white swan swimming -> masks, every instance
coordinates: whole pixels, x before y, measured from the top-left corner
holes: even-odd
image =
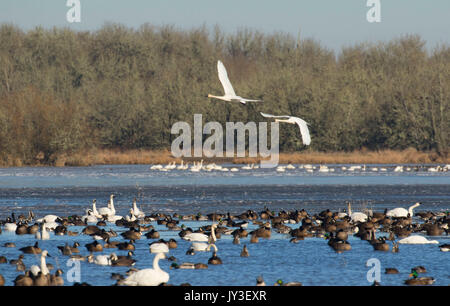
[[[136,198],[134,198],[131,212],[133,216],[134,215],[137,218],[143,218],[145,217],[145,213],[140,210],[137,206],[136,202]]]
[[[48,251],[47,250],[43,250],[41,253],[40,262],[40,267],[39,267],[36,265],[32,265],[30,269],[30,270],[34,276],[37,276],[39,272],[42,272],[43,275],[48,275],[49,273],[45,258],[47,256],[51,257],[48,253]]]
[[[348,214],[352,221],[355,222],[366,222],[368,218],[369,217],[365,214],[361,212],[352,212],[351,207],[351,203],[349,202],[347,203],[348,207]]]
[[[101,219],[102,217],[102,216],[98,211],[96,207],[96,201],[94,198],[92,205],[92,210],[91,208],[87,208],[86,210],[86,214],[90,214],[88,213],[89,209],[96,218]]]
[[[152,243],[150,246],[150,253],[168,253],[169,251],[168,245],[166,243],[160,242],[155,242],[157,243]]]
[[[103,216],[106,215],[109,217],[112,216],[114,216],[116,212],[114,205],[114,197],[115,197],[112,193],[110,196],[110,200],[108,204],[108,207],[103,207],[98,210],[99,214]]]
[[[421,205],[419,204],[421,203],[416,203],[408,208],[408,210],[407,210],[404,208],[397,208],[387,211],[386,216],[389,217],[407,217],[409,213],[410,217],[413,217],[413,209]]]
[[[41,222],[50,223],[56,222],[56,221],[59,217],[60,216],[52,215],[47,215],[44,217],[36,220],[37,223],[43,223]]]
[[[400,244],[437,244],[440,243],[436,240],[429,240],[426,238],[422,236],[416,235],[412,235],[408,237],[400,240],[397,242]]]
[[[153,263],[153,268],[151,268],[140,270],[132,274],[122,281],[121,284],[129,286],[157,286],[163,283],[167,283],[170,277],[169,274],[161,269],[158,264],[159,260],[165,258],[165,253],[157,253],[154,258]]]
[[[46,229],[45,223],[41,223],[41,229],[40,233],[39,231],[35,233],[35,238],[39,240],[49,240],[50,238],[50,236],[49,231],[48,233]]]
[[[88,223],[97,223],[97,217],[96,217],[91,209],[88,209],[87,211],[87,215],[86,215],[81,218],[83,222]]]
[[[311,139],[308,127],[308,123],[302,119],[297,117],[291,116],[277,116],[269,114],[266,114],[261,112],[260,114],[264,117],[269,118],[275,118],[275,122],[281,122],[293,124],[297,124],[299,126],[302,138],[304,145],[310,145],[311,141]]]
[[[94,260],[91,256],[91,258],[89,261],[90,263],[93,259],[93,263],[97,264],[98,265],[107,266],[112,265],[112,261],[116,259],[117,259],[117,257],[115,253],[111,253],[110,255],[97,255]]]
[[[216,96],[209,94],[208,95],[209,98],[214,98],[229,102],[239,102],[243,104],[245,104],[248,102],[263,102],[260,100],[248,99],[237,96],[228,77],[227,72],[223,63],[219,60],[217,64],[218,73],[219,79],[224,89],[224,96]]]
[[[129,222],[133,222],[137,220],[136,216],[133,214],[133,210],[131,207],[129,211],[130,214],[125,216],[125,220]]]
[[[210,245],[209,243],[201,242],[193,242],[190,247],[189,250],[200,251],[207,251]],[[212,226],[211,224],[211,239],[208,238],[208,242],[215,243],[217,240],[215,233],[215,229],[216,229],[218,225],[217,224],[213,224]],[[202,239],[204,238],[203,236]]]
[[[188,234],[187,234],[183,237],[181,237],[185,240],[190,241],[203,242],[207,242],[209,241],[208,236],[202,233],[190,233]]]

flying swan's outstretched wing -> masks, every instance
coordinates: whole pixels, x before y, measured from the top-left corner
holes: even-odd
[[[291,120],[295,121],[295,123],[299,126],[302,137],[302,140],[305,145],[310,145],[311,141],[311,140],[308,127],[307,126],[307,122],[300,118],[296,117],[291,117]]]
[[[307,126],[308,124],[307,122],[300,118],[291,116],[277,116],[269,114],[264,113],[260,112],[262,116],[268,118],[274,118],[278,119],[287,120],[291,122],[289,123],[294,123],[298,125],[302,136],[302,140],[305,145],[310,145],[311,141],[309,130]]]
[[[229,79],[225,67],[221,61],[219,60],[217,64],[218,73],[219,79],[224,89],[225,95],[226,96],[236,96],[235,92]]]
[[[260,112],[260,113],[263,117],[270,118],[280,118],[288,120],[291,117],[289,116],[277,116],[273,115]]]

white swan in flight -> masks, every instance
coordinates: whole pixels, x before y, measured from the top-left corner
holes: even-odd
[[[219,79],[224,89],[224,96],[217,96],[209,94],[208,95],[209,98],[214,98],[222,100],[229,102],[239,102],[243,104],[245,104],[248,102],[262,102],[262,100],[256,100],[243,98],[239,96],[237,96],[228,77],[227,72],[223,63],[219,60],[217,64],[218,73]]]
[[[165,258],[165,253],[157,253],[154,258],[153,263],[153,268],[151,268],[140,270],[132,274],[120,283],[129,286],[157,286],[163,283],[167,283],[169,280],[169,274],[161,269],[158,264],[159,260]]]
[[[264,113],[260,112],[262,116],[268,118],[275,118],[276,123],[277,122],[283,122],[292,124],[296,124],[299,126],[302,138],[303,143],[306,145],[310,145],[311,141],[310,135],[307,122],[300,118],[291,116],[277,116],[269,114]]]
[[[397,242],[400,244],[438,244],[440,243],[436,240],[429,240],[426,238],[422,236],[414,235],[412,235],[408,237],[400,240]]]
[[[419,204],[421,203],[416,203],[408,208],[408,210],[407,210],[404,208],[396,208],[388,211],[386,214],[387,217],[407,217],[409,213],[410,217],[413,217],[413,209],[421,205]]]

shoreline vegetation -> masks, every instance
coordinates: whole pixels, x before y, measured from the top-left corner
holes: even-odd
[[[179,165],[183,159],[183,163],[198,161],[202,159],[207,163],[223,163],[244,164],[259,163],[261,159],[248,157],[220,158],[193,157],[189,158],[174,158],[169,150],[155,150],[135,149],[131,150],[109,149],[90,149],[92,150],[79,152],[71,154],[64,153],[54,158],[54,162],[50,163],[43,161],[43,154],[37,155],[34,163],[23,163],[20,159],[9,158],[6,163],[0,163],[0,167],[46,166],[67,167],[102,165],[153,164],[166,164],[175,162]],[[349,152],[317,152],[313,151],[280,153],[279,158],[279,164],[392,164],[450,164],[450,158],[441,156],[434,152],[421,152],[411,148],[404,150],[385,150],[377,151],[361,150]]]
[[[166,163],[175,161],[168,151],[177,135],[171,132],[175,124],[181,122],[193,128],[195,114],[202,114],[202,125],[214,122],[225,128],[228,123],[244,123],[249,132],[252,124],[273,121],[264,119],[261,113],[297,116],[308,122],[312,140],[310,146],[305,148],[296,125],[282,124],[279,133],[279,152],[286,152],[280,155],[280,163],[431,163],[448,162],[450,150],[450,46],[444,43],[428,51],[425,41],[419,35],[406,35],[387,41],[373,42],[369,41],[343,47],[340,51],[329,50],[313,38],[295,37],[287,33],[264,33],[246,28],[229,34],[217,27],[210,29],[203,27],[184,30],[171,26],[155,26],[147,23],[135,29],[118,24],[106,24],[96,31],[77,31],[66,28],[45,29],[40,26],[26,31],[14,25],[0,23],[0,166],[42,165],[71,166],[98,164]],[[223,61],[236,92],[243,96],[264,101],[260,103],[244,105],[208,99],[208,94],[223,94],[223,89],[217,75],[217,60]],[[253,163],[258,159],[214,159],[218,162]]]

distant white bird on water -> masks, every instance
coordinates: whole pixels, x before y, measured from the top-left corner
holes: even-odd
[[[437,244],[440,243],[436,240],[429,240],[426,238],[422,236],[416,235],[412,235],[408,237],[400,240],[397,242],[400,244]]]
[[[421,203],[416,203],[408,208],[408,210],[405,210],[407,209],[401,207],[390,210],[386,213],[386,216],[389,217],[407,217],[409,213],[410,217],[413,217],[413,209],[421,205],[419,204]]]
[[[269,114],[261,113],[262,116],[268,118],[275,118],[276,123],[277,122],[283,122],[292,124],[296,124],[299,126],[302,138],[303,143],[306,145],[310,145],[311,141],[309,130],[307,126],[308,124],[307,122],[300,118],[291,116],[277,116]]]
[[[243,104],[245,104],[248,102],[261,102],[261,100],[246,99],[236,95],[236,94],[228,77],[227,72],[223,63],[219,60],[217,64],[218,73],[219,79],[224,89],[224,96],[217,96],[209,94],[208,95],[209,98],[214,98],[229,102],[239,102]]]

